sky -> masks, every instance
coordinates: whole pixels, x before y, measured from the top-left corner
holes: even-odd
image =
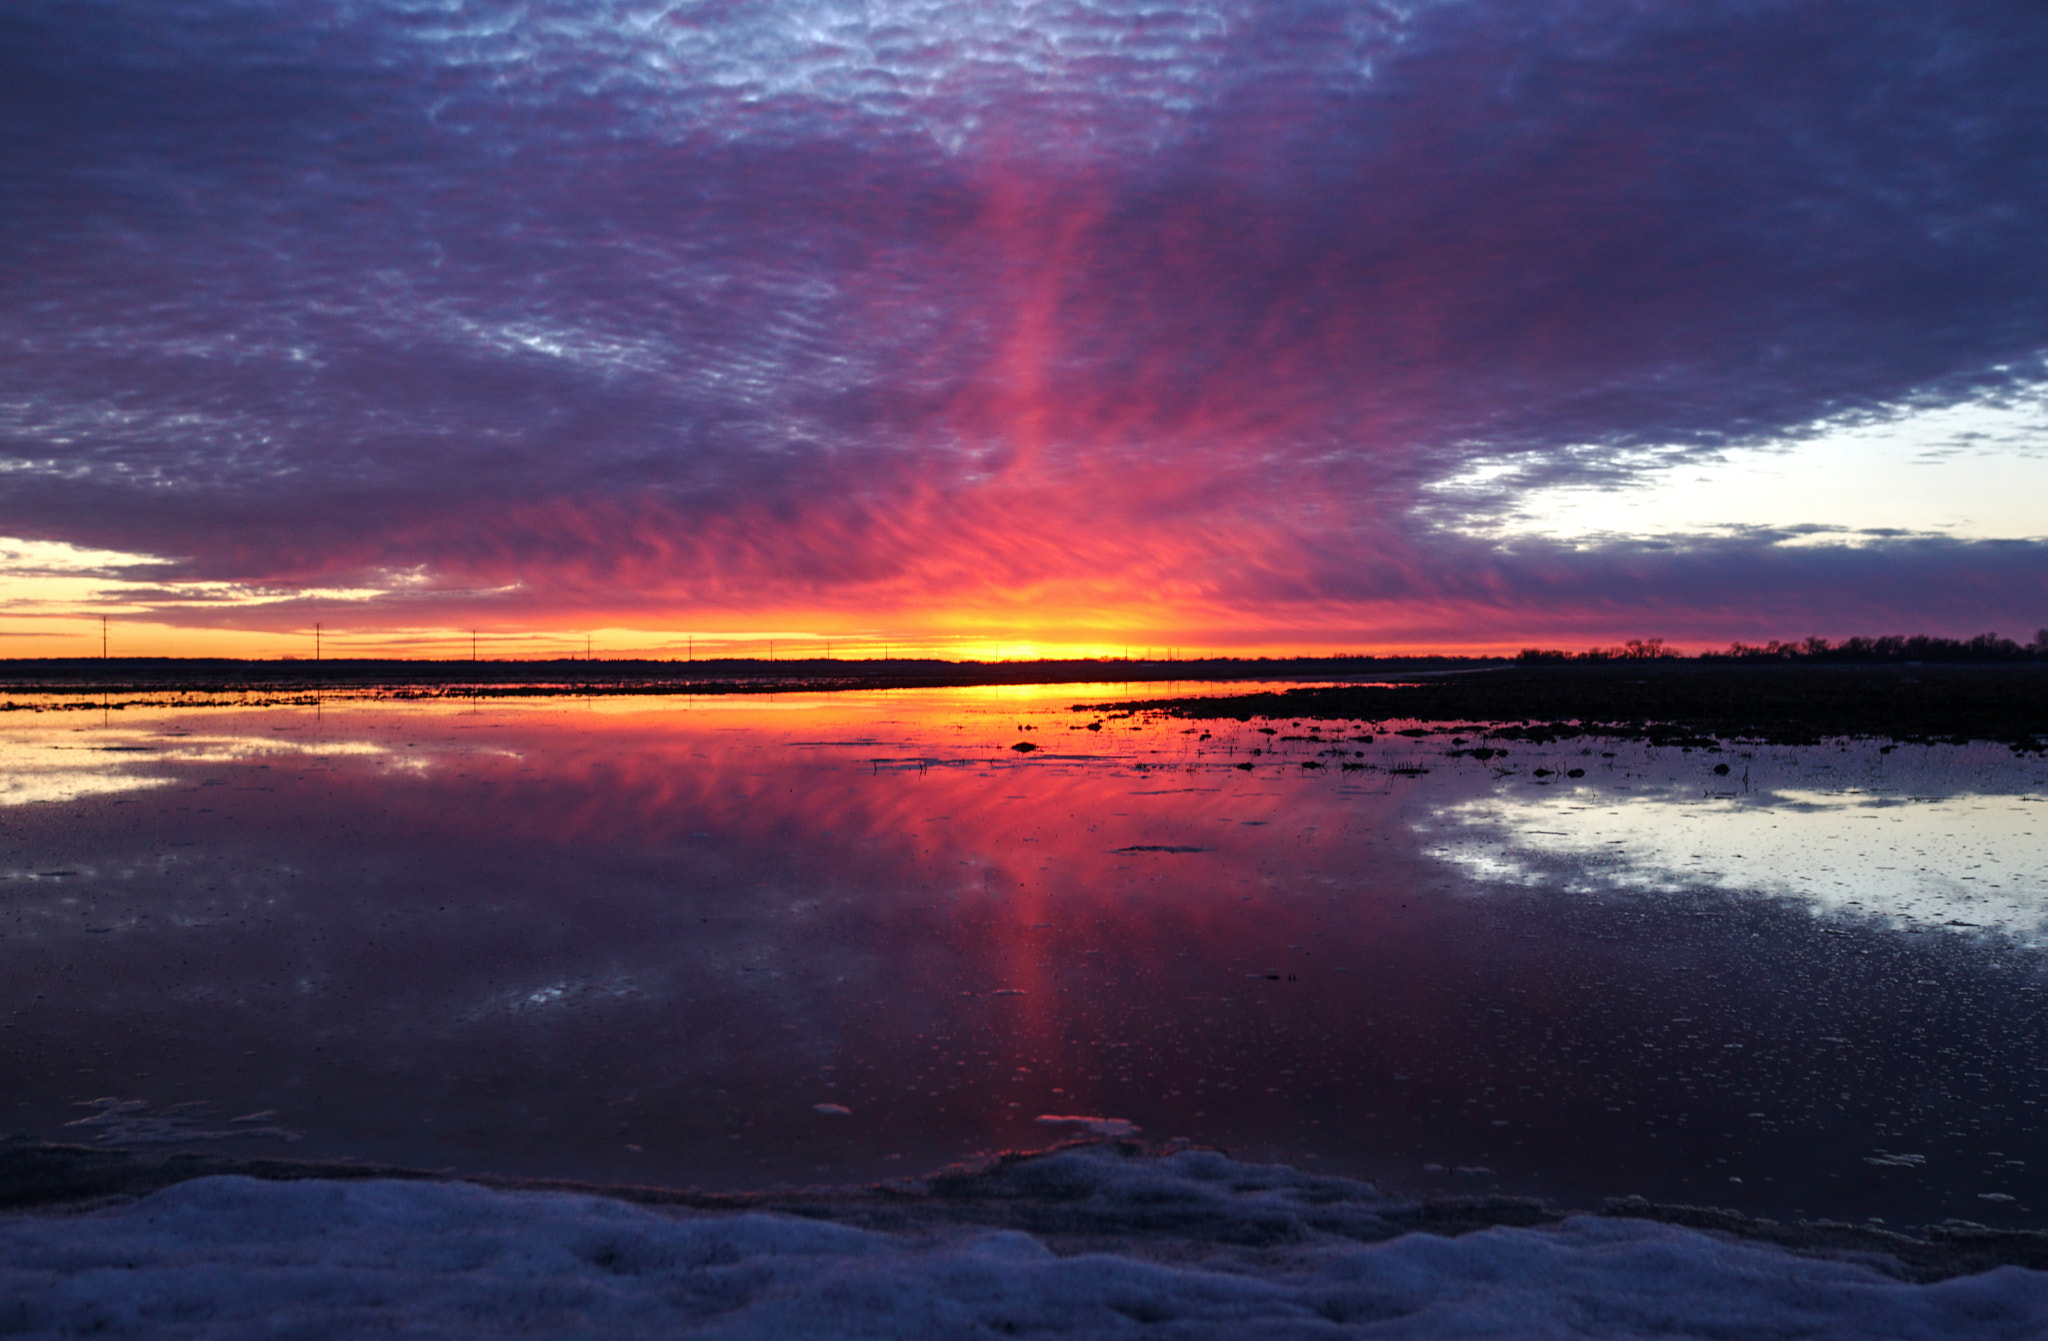
[[[1218,0],[10,0],[0,22],[0,647],[13,656],[74,655],[114,655],[312,655],[426,655],[602,654],[1085,655],[1513,649],[1661,637],[1679,646],[1895,632],[2029,637],[2048,621],[2048,13],[2035,0],[1246,2]]]

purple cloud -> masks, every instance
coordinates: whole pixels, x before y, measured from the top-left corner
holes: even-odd
[[[1831,416],[1961,400],[2040,382],[2048,343],[2048,18],[2032,3],[1568,5],[1517,0],[1378,10],[1351,5],[1066,3],[1045,6],[575,3],[23,3],[0,18],[0,255],[0,534],[166,556],[177,580],[335,587],[417,574],[403,617],[455,618],[504,587],[536,622],[592,610],[996,608],[1004,591],[1175,587],[1194,628],[1262,603],[1365,628],[1394,606],[1497,611],[1500,634],[1608,620],[1719,630],[1762,591],[1783,621],[1855,608],[1870,628],[1944,625],[2032,619],[2042,606],[2043,547],[1884,537],[1826,552],[1753,531],[1704,542],[1492,545],[1461,536],[1431,482],[1512,455],[1519,486],[1611,478],[1648,447],[1676,456],[1793,433]]]

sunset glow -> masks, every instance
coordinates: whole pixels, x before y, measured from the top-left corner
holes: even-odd
[[[11,136],[0,248],[0,642],[12,656],[99,655],[163,655],[313,655],[392,656],[1091,656],[1502,650],[1656,635],[1688,650],[1773,637],[1895,632],[2028,635],[2048,619],[2048,244],[2043,241],[2048,23],[2027,3],[1577,6],[1510,0],[1375,9],[1292,4],[764,4],[732,9],[637,0],[333,4],[318,0],[134,8],[27,0],[0,23]]]

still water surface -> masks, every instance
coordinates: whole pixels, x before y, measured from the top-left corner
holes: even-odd
[[[1414,1192],[1529,1193],[1578,1204],[1615,1194],[1892,1223],[2048,1224],[2048,975],[2048,764],[1987,746],[1675,749],[1581,740],[1475,759],[1476,734],[1400,736],[1404,722],[1204,724],[1069,712],[1119,685],[710,698],[16,713],[0,720],[0,1129],[55,1139],[720,1188],[869,1181],[1075,1133],[1041,1116],[1097,1117]]]

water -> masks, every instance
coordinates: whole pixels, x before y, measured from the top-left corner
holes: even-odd
[[[1630,1193],[1771,1214],[2039,1225],[2048,1220],[2044,1142],[2047,765],[1996,748],[1839,746],[1714,752],[1575,742],[1473,758],[1478,736],[1396,735],[1406,723],[1187,723],[1068,712],[1120,686],[685,699],[14,713],[0,721],[0,1129],[64,1140],[720,1188],[874,1180],[1076,1133],[1041,1117],[1095,1118],[1417,1192],[1528,1193],[1576,1205]]]

